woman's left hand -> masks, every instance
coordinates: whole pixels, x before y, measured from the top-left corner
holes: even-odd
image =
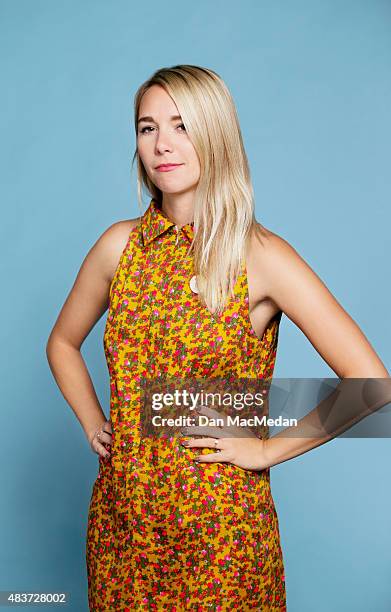
[[[201,426],[197,425],[181,428],[181,432],[184,436],[199,435],[208,435],[208,437],[200,438],[192,438],[180,442],[187,448],[207,448],[216,449],[216,452],[203,455],[202,454],[195,457],[195,461],[208,463],[217,462],[229,462],[241,468],[249,470],[262,470],[269,467],[266,455],[266,440],[259,438],[249,429],[245,427],[238,427],[225,424],[224,426]],[[225,416],[208,407],[202,407],[197,410],[197,414],[201,414],[213,419],[217,418],[222,419],[226,422]]]

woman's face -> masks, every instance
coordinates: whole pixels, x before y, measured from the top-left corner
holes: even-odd
[[[137,148],[146,172],[151,181],[164,193],[175,194],[194,191],[198,183],[200,174],[200,166],[197,154],[186,132],[177,108],[173,100],[161,86],[153,85],[146,91],[141,100],[138,119]],[[164,166],[164,164],[178,164],[174,166]]]

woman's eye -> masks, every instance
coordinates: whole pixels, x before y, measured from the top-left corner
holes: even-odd
[[[151,126],[146,126],[140,129],[140,131],[141,134],[151,133],[151,131],[155,128]],[[182,128],[183,131],[186,131],[186,129],[183,123],[180,124],[176,127],[178,128]]]
[[[147,133],[146,131],[154,128],[150,127],[152,126],[147,126],[145,127],[140,130],[140,133],[145,134],[143,133]]]

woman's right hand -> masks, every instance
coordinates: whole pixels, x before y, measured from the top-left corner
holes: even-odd
[[[106,458],[110,456],[110,452],[106,449],[105,444],[112,446],[112,429],[110,420],[106,420],[100,427],[93,432],[89,439],[90,446],[93,451],[94,452],[103,457]]]

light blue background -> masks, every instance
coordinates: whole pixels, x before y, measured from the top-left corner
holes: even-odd
[[[389,259],[390,212],[391,4],[385,0],[216,1],[146,2],[87,0],[0,0],[1,133],[2,271],[3,284],[1,369],[3,376],[1,440],[2,480],[0,589],[70,591],[73,611],[87,611],[87,582],[85,564],[85,537],[89,499],[97,470],[97,457],[90,450],[77,419],[61,395],[50,372],[45,355],[46,340],[86,254],[102,232],[115,221],[138,216],[135,176],[129,177],[135,142],[133,131],[133,97],[137,88],[156,68],[185,62],[211,67],[224,78],[236,101],[256,193],[258,220],[291,243],[319,275],[369,338],[387,368],[391,368]],[[271,469],[273,493],[278,512],[284,554],[289,612],[385,612],[391,609],[390,462],[390,440],[339,439]],[[300,330],[283,316],[275,375],[283,377],[335,376]],[[109,402],[108,376],[103,351],[104,315],[81,349],[106,415]]]

